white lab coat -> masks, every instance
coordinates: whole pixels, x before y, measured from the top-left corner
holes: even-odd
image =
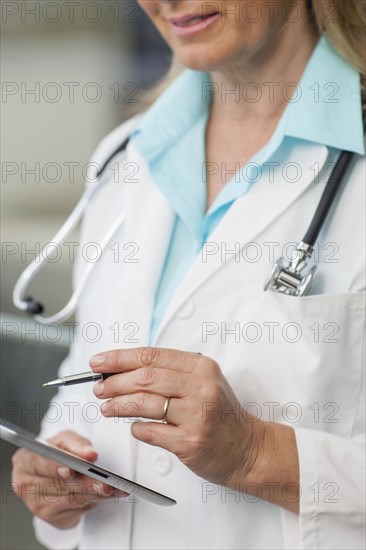
[[[241,403],[263,419],[284,423],[294,427],[299,454],[302,498],[299,517],[270,503],[206,483],[166,451],[132,439],[128,420],[103,419],[98,412],[99,403],[89,384],[61,389],[56,399],[62,411],[56,421],[44,420],[42,437],[70,428],[90,438],[99,453],[99,464],[177,499],[176,507],[164,508],[141,501],[137,504],[105,502],[87,515],[76,528],[60,532],[37,518],[35,522],[38,539],[50,548],[113,549],[176,549],[363,548],[364,498],[364,388],[362,377],[365,318],[365,159],[359,156],[319,238],[319,276],[312,296],[295,298],[262,291],[264,282],[285,245],[303,238],[327,179],[321,174],[314,182],[314,166],[324,167],[329,152],[325,146],[300,142],[292,148],[291,161],[301,166],[301,178],[292,184],[283,177],[282,166],[274,168],[274,183],[262,177],[247,194],[240,196],[211,236],[207,257],[199,256],[179,287],[158,330],[154,345],[200,352],[217,360]],[[102,350],[147,345],[155,291],[169,242],[174,216],[172,208],[149,175],[147,165],[130,144],[121,158],[118,182],[113,181],[115,172],[108,170],[108,180],[92,202],[84,220],[81,249],[89,242],[98,242],[123,209],[127,213],[125,222],[115,235],[82,295],[78,316],[81,329],[61,370],[62,375],[85,370],[91,355]],[[109,135],[98,148],[93,160],[100,165],[125,137],[137,120],[132,119]],[[87,262],[80,256],[74,278],[78,279]],[[240,251],[236,258],[229,250]]]

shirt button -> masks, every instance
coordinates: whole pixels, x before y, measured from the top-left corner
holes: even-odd
[[[191,317],[193,314],[195,309],[194,304],[192,300],[187,300],[178,311],[177,313],[177,317],[181,319],[185,319]]]
[[[161,475],[165,475],[169,473],[171,471],[172,467],[172,460],[168,454],[161,452],[157,452],[159,453],[154,454],[153,459],[152,457],[153,466],[156,472]]]

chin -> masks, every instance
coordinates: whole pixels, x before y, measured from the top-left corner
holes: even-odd
[[[208,72],[221,69],[222,68],[227,67],[230,62],[230,56],[219,50],[215,51],[214,48],[201,47],[195,46],[180,48],[182,49],[175,50],[177,56],[181,61],[185,67],[195,70]]]

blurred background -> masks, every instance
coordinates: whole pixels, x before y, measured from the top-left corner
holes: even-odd
[[[127,119],[132,108],[136,110],[143,90],[152,86],[169,68],[170,52],[135,0],[63,1],[5,1],[1,1],[1,78],[2,82],[1,113],[1,334],[1,417],[36,433],[48,399],[52,399],[53,393],[42,394],[41,383],[55,377],[59,365],[68,352],[68,340],[57,332],[45,331],[33,321],[22,317],[12,304],[12,290],[19,275],[61,226],[83,191],[85,167],[98,143],[107,133]],[[1,441],[1,549],[23,550],[43,548],[33,537],[31,514],[10,491],[11,456],[16,448]],[[46,304],[48,313],[61,308],[70,296],[72,267],[67,254],[63,253],[58,263],[49,263],[30,290]],[[52,286],[44,283],[52,277]],[[68,240],[77,241],[77,234]]]

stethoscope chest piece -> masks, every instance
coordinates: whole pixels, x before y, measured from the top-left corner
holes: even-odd
[[[344,175],[355,153],[348,151],[342,151],[331,173],[320,200],[310,225],[303,239],[297,246],[289,262],[281,258],[277,261],[272,270],[271,274],[265,283],[264,290],[269,290],[291,296],[305,296],[309,294],[313,286],[317,268],[317,266],[312,267],[304,275],[303,271],[313,255],[313,248],[320,231],[323,226],[332,205],[339,189]]]
[[[294,273],[285,267],[282,257],[275,264],[270,276],[265,283],[264,290],[270,290],[291,296],[307,296],[310,292],[313,285],[317,267],[313,266],[307,274],[303,277],[299,274]]]
[[[313,266],[306,274],[302,273],[307,263],[312,256],[313,248],[302,242],[297,247],[288,265],[282,257],[275,263],[271,273],[264,286],[264,290],[270,290],[291,296],[305,296],[309,294],[313,285],[316,273],[317,266]]]

